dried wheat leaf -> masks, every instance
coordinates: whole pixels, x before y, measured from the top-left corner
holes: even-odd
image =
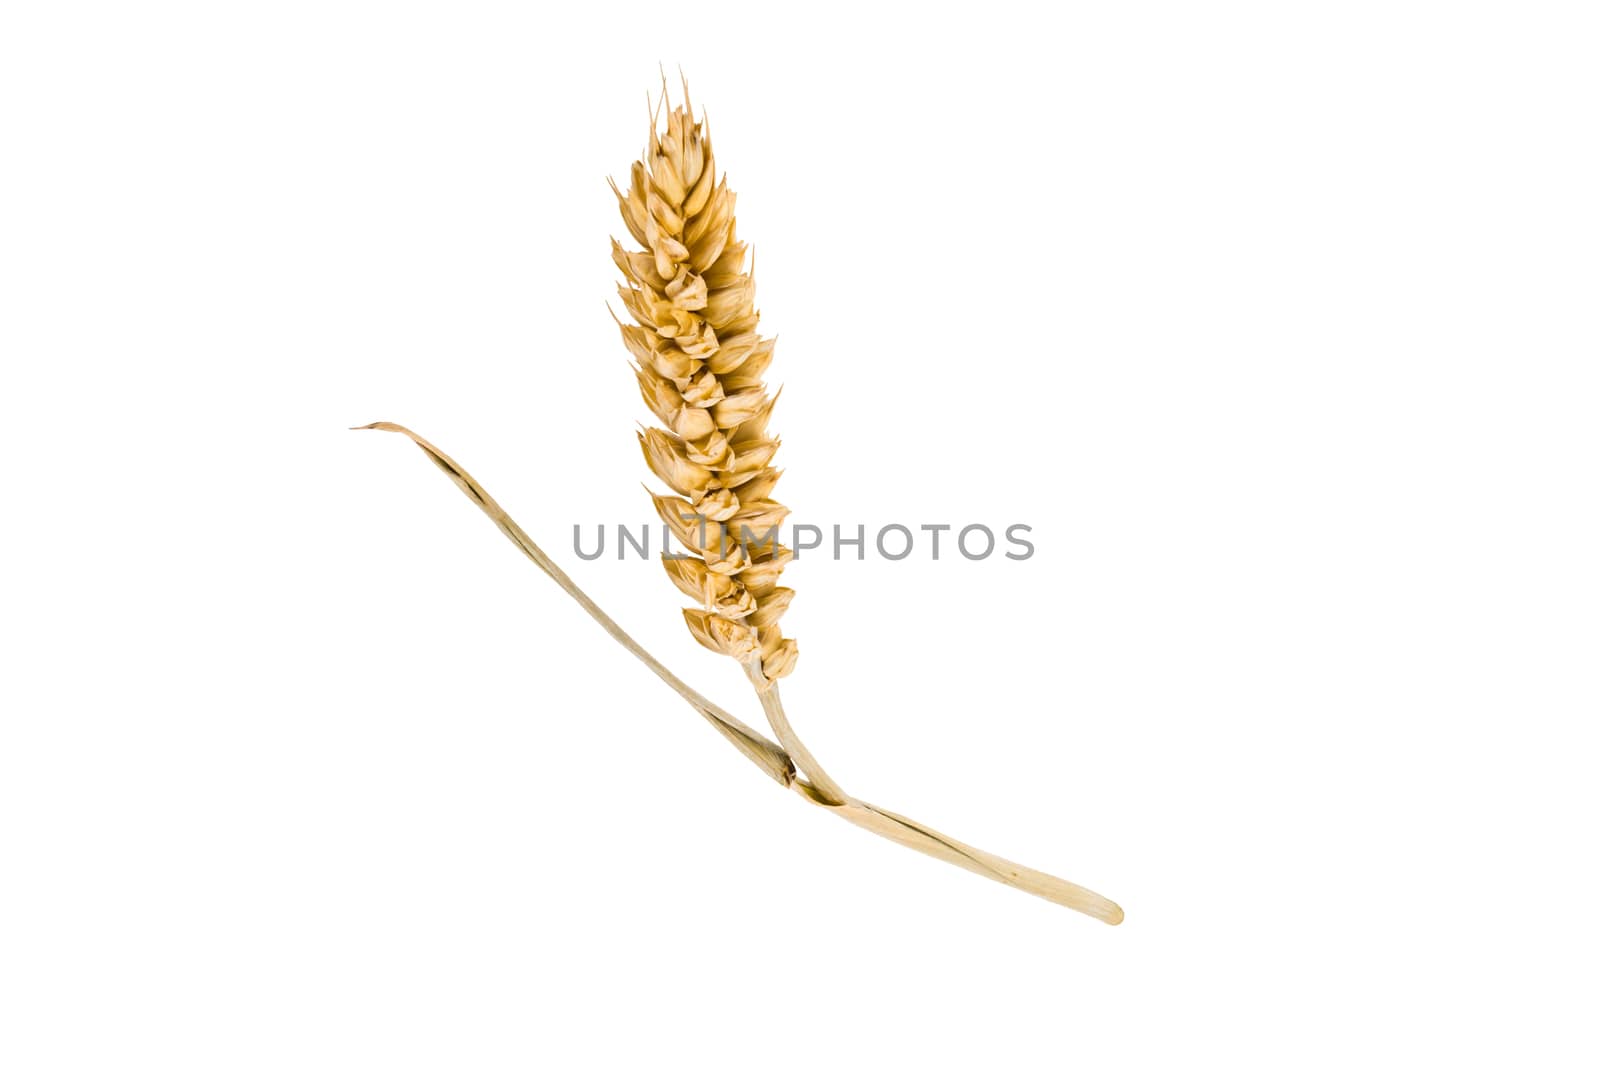
[[[743,753],[780,784],[788,785],[795,779],[795,770],[786,753],[778,746],[692,689],[644,649],[584,593],[572,581],[497,503],[469,473],[429,442],[405,427],[390,422],[378,422],[358,428],[396,432],[410,438],[497,526],[521,551],[573,598],[615,639],[673,689]]]

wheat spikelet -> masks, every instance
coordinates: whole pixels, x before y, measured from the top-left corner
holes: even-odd
[[[769,465],[779,444],[767,427],[777,396],[769,395],[762,378],[772,359],[774,341],[759,335],[753,279],[745,267],[747,248],[736,236],[733,192],[718,178],[706,124],[693,118],[685,88],[684,105],[670,109],[662,126],[654,109],[644,157],[632,165],[626,191],[612,183],[627,231],[643,249],[630,251],[612,239],[612,257],[626,279],[618,290],[632,324],[619,324],[645,403],[665,427],[645,429],[638,437],[648,466],[677,496],[651,495],[656,512],[690,554],[689,558],[662,557],[671,581],[699,606],[683,611],[690,631],[703,646],[749,664],[759,654],[759,673],[769,682],[792,672],[798,655],[796,641],[784,637],[778,623],[794,592],[778,585],[780,573],[793,554],[777,542],[778,528],[789,511],[771,496],[781,472]]]

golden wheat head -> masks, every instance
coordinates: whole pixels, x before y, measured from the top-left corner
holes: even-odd
[[[774,341],[759,335],[752,276],[745,269],[747,247],[735,236],[734,195],[717,173],[705,122],[693,119],[685,92],[685,105],[669,110],[663,127],[654,113],[643,159],[632,164],[626,192],[612,182],[627,230],[642,249],[630,251],[612,239],[612,257],[626,279],[618,291],[633,324],[620,325],[645,403],[665,427],[645,429],[638,437],[648,466],[677,496],[651,496],[657,513],[690,554],[662,553],[670,580],[700,606],[683,610],[692,635],[706,647],[748,663],[759,653],[762,674],[771,681],[790,673],[797,659],[797,646],[777,625],[794,594],[777,583],[793,553],[776,539],[788,510],[771,497],[781,472],[770,465],[779,441],[767,429],[775,400],[761,379],[772,359]]]

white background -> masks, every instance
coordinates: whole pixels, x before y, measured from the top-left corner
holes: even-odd
[[[0,22],[0,311],[4,677],[0,739],[0,1069],[31,1071],[996,1070],[1594,1070],[1596,1049],[1597,389],[1596,35],[1582,4],[915,6],[598,5],[582,14],[517,5],[94,5],[10,4]],[[876,840],[782,794],[597,629],[402,439],[345,427],[380,419],[407,422],[460,459],[611,613],[688,680],[754,723],[760,714],[735,666],[696,647],[657,565],[573,557],[571,525],[648,519],[633,423],[646,417],[609,316],[614,203],[605,183],[638,153],[659,61],[690,75],[756,250],[764,326],[777,334],[784,499],[809,523],[1031,523],[1039,553],[1029,561],[802,562],[787,573],[802,660],[785,688],[795,725],[847,788],[977,844],[1106,892],[1128,911],[1114,929]]]

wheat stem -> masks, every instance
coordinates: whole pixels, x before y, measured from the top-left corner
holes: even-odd
[[[971,847],[907,818],[847,796],[828,776],[794,735],[783,712],[775,684],[763,677],[756,689],[776,733],[794,743],[788,752],[693,690],[642,647],[571,580],[467,471],[428,441],[403,426],[385,421],[358,428],[397,432],[410,438],[496,525],[533,562],[591,615],[608,633],[691,705],[744,755],[776,781],[796,791],[803,799],[883,838],[1111,924],[1119,924],[1124,916],[1118,905],[1086,888]],[[810,782],[798,778],[792,752],[810,777]]]
[[[796,781],[793,788],[809,801],[858,826],[897,843],[1112,924],[1120,923],[1124,915],[1117,904],[1089,889],[975,848],[919,823],[849,796],[826,772],[791,727],[784,710],[776,680],[767,680],[761,673],[759,660],[752,660],[744,665],[777,739],[809,782]]]
[[[777,681],[766,678],[762,671],[760,655],[758,654],[742,665],[755,688],[770,726],[778,740],[798,768],[808,777],[822,805],[841,805],[851,801],[850,797],[827,773],[794,731],[788,720],[782,704]]]
[[[1113,925],[1121,924],[1124,916],[1120,907],[1113,901],[1089,889],[975,848],[902,816],[857,800],[852,799],[836,806],[816,801],[842,819],[904,846]],[[795,788],[805,794],[809,788],[797,783]]]

